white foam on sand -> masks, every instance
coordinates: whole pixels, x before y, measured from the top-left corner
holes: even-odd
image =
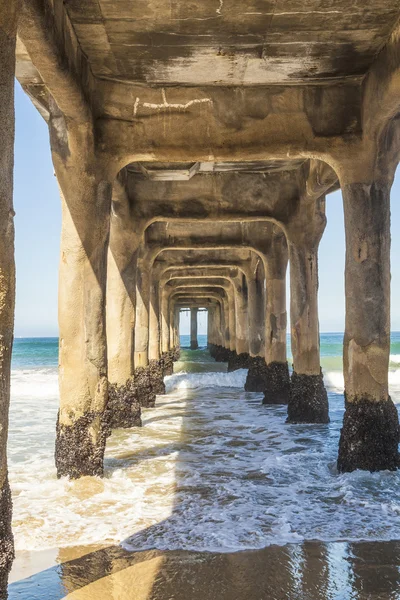
[[[157,398],[156,408],[143,410],[144,428],[115,431],[107,444],[105,478],[84,478],[77,481],[57,480],[54,465],[54,436],[58,406],[57,375],[54,369],[13,372],[9,457],[14,506],[14,531],[17,550],[33,550],[94,543],[123,543],[126,548],[194,549],[216,551],[234,551],[308,539],[335,540],[400,539],[400,478],[398,473],[385,472],[372,474],[363,472],[339,475],[336,470],[337,446],[343,415],[343,396],[330,393],[331,424],[327,425],[285,425],[286,406],[262,406],[261,395],[244,393],[243,388],[246,372],[177,374],[167,378],[167,396]],[[340,373],[326,376],[328,391],[340,390]],[[395,371],[390,377],[400,382],[400,371]]]

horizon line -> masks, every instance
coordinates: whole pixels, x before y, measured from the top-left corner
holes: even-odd
[[[14,335],[14,340],[19,339],[58,339],[60,336],[50,335]],[[326,334],[344,334],[344,331],[336,331],[330,330],[332,331],[321,331],[319,335]],[[390,333],[400,333],[400,330],[391,330]],[[185,336],[190,336],[190,332],[185,334],[180,334],[180,336],[187,335]],[[207,336],[207,333],[197,333],[200,335]],[[287,335],[290,336],[290,332],[287,332]]]

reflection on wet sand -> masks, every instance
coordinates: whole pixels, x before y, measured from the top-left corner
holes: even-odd
[[[9,600],[20,598],[32,600],[46,599],[53,600],[151,600],[332,600],[398,600],[400,596],[400,542],[321,543],[316,541],[282,546],[270,546],[261,550],[232,553],[218,553],[175,551],[128,552],[118,546],[102,549],[71,560],[67,558],[75,553],[74,549],[61,550],[58,558],[61,564],[9,586]]]

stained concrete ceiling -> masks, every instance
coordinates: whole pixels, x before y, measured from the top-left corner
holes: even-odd
[[[203,173],[207,174],[212,173],[236,172],[249,173],[267,173],[275,171],[286,171],[299,169],[305,162],[305,160],[293,160],[289,161],[277,160],[271,160],[269,161],[218,162],[176,163],[145,162],[137,163],[132,163],[127,167],[128,173],[136,176],[155,181],[186,181],[191,179],[194,175]]]
[[[80,45],[90,64],[94,75],[100,78],[165,85],[210,85],[277,84],[325,80],[363,75],[385,43],[396,22],[399,10],[398,3],[392,0],[204,0],[200,1],[153,0],[53,0],[55,12],[65,6]]]

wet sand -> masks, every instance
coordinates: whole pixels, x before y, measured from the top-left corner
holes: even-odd
[[[337,600],[398,600],[400,596],[400,541],[387,542],[326,543],[316,542],[271,546],[261,550],[227,553],[175,551],[162,551],[128,552],[118,545],[100,549],[91,546],[58,550],[56,565],[23,579],[16,580],[25,570],[18,560],[13,571],[14,582],[9,585],[9,599],[50,600],[160,600]],[[43,553],[30,553],[32,565],[37,561],[45,560]]]

